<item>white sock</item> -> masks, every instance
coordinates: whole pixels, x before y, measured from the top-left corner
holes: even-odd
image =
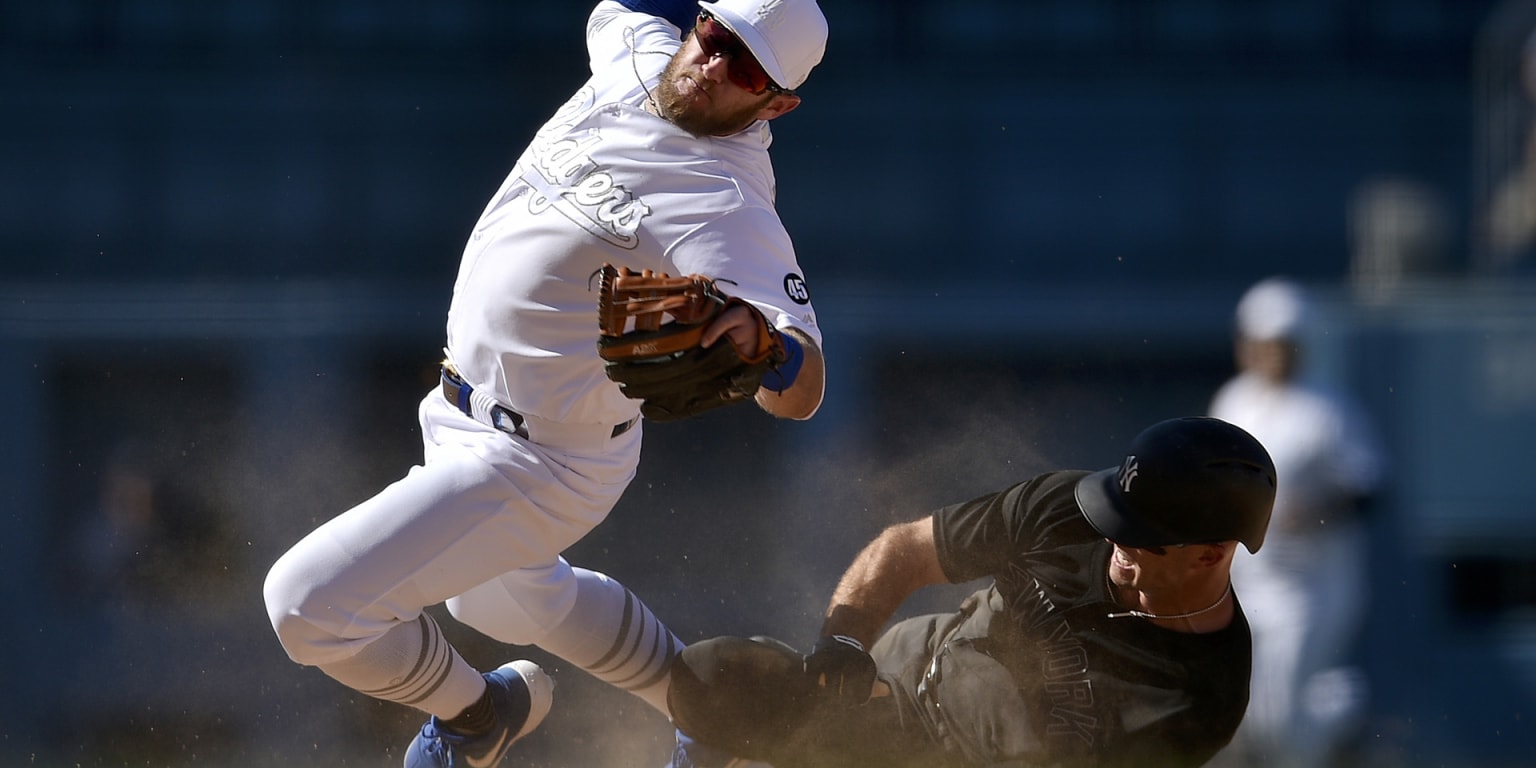
[[[576,602],[565,619],[539,640],[539,647],[573,664],[599,679],[637,696],[665,715],[669,714],[666,704],[670,665],[684,644],[661,622],[639,598],[618,582],[603,574],[581,568],[574,568],[578,585]]]
[[[458,715],[483,694],[485,684],[481,673],[463,659],[447,641],[436,621],[425,612],[414,621],[400,623],[348,659],[318,665],[322,671],[350,688],[375,698],[407,705],[444,719]]]

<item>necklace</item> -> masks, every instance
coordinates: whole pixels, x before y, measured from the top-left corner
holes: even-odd
[[[1204,608],[1186,613],[1166,615],[1154,614],[1133,610],[1122,612],[1114,612],[1107,614],[1107,618],[1137,617],[1147,619],[1168,620],[1189,618],[1207,613],[1215,609],[1223,603],[1232,594],[1232,586],[1230,580],[1225,591],[1215,602]],[[1105,583],[1112,600],[1118,601],[1116,589],[1106,571],[1105,576]]]

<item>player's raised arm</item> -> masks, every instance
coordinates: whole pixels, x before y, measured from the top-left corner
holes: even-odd
[[[889,527],[863,549],[840,578],[825,614],[821,635],[825,637],[837,635],[853,638],[867,646],[911,594],[926,586],[947,583],[936,549],[931,515],[921,519]]]
[[[812,686],[820,690],[823,696],[845,706],[857,706],[889,689],[876,681],[876,663],[866,650],[908,596],[925,586],[947,582],[935,546],[931,516],[916,521],[890,526],[860,552],[841,578],[826,612],[820,638],[804,660],[804,671]]]

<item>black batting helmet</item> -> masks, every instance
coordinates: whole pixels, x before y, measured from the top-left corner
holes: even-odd
[[[1136,437],[1122,465],[1092,473],[1080,479],[1075,488],[1076,501],[1089,523],[1105,538],[1125,546],[1142,548],[1230,540],[1240,541],[1253,553],[1263,544],[1276,492],[1276,472],[1269,454],[1255,438],[1235,425],[1214,418],[1192,417],[1172,419],[1154,424]]]

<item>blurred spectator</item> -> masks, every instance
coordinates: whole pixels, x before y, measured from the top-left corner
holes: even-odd
[[[66,565],[65,589],[79,598],[104,603],[156,604],[207,586],[228,556],[218,544],[219,527],[173,479],[173,473],[161,467],[152,448],[139,440],[125,439],[114,448],[101,466],[95,505],[81,516],[74,531],[71,556]]]
[[[1366,603],[1366,545],[1364,519],[1382,474],[1383,462],[1376,438],[1357,407],[1344,396],[1301,380],[1302,329],[1312,320],[1308,297],[1299,284],[1275,277],[1255,284],[1242,298],[1236,311],[1236,376],[1221,387],[1213,399],[1210,414],[1248,430],[1270,451],[1277,469],[1278,489],[1267,541],[1259,554],[1238,560],[1233,569],[1234,587],[1250,619],[1254,638],[1254,668],[1249,711],[1235,741],[1219,760],[1219,764],[1317,768],[1332,764],[1360,718],[1367,692],[1363,675],[1349,664]]]
[[[1518,80],[1523,97],[1521,101],[1526,114],[1523,143],[1518,153],[1518,163],[1499,181],[1493,191],[1483,226],[1492,266],[1499,269],[1516,269],[1536,264],[1536,204],[1536,122],[1529,114],[1536,106],[1536,32],[1526,39],[1519,56]]]
[[[1358,297],[1372,303],[1388,299],[1409,280],[1447,274],[1453,226],[1449,206],[1442,193],[1430,184],[1416,179],[1397,176],[1378,176],[1366,180],[1353,191],[1348,212],[1351,247],[1351,281]]]

